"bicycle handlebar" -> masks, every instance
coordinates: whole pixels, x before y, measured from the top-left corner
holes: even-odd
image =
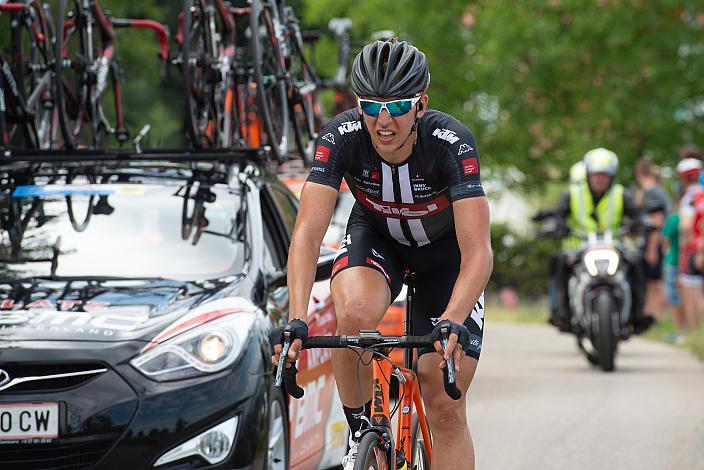
[[[159,46],[159,52],[158,54],[161,60],[167,61],[169,57],[169,47],[168,49],[169,33],[168,28],[166,25],[150,19],[124,19],[112,18],[111,21],[112,25],[116,27],[142,28],[154,30],[157,35]]]
[[[388,347],[413,348],[434,347],[431,335],[417,336],[384,336],[378,335],[371,335],[311,336],[304,343],[302,349],[331,348],[384,348]],[[290,332],[284,332],[283,347],[277,367],[274,386],[281,388],[282,382],[287,392],[294,398],[301,398],[304,394],[304,390],[297,385],[296,378],[297,370],[294,363],[289,367],[284,367],[291,342]],[[454,358],[450,355],[443,370],[443,380],[446,393],[455,400],[461,399],[461,392],[457,387],[454,366]],[[445,332],[442,341],[443,348],[446,346],[449,332]]]

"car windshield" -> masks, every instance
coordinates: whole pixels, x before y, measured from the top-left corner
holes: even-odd
[[[0,235],[0,280],[7,281],[31,277],[69,277],[162,278],[188,281],[210,279],[241,273],[245,263],[245,249],[242,234],[238,229],[242,216],[238,216],[241,198],[239,192],[224,186],[201,186],[184,182],[145,184],[90,184],[77,178],[70,184],[39,184],[19,186],[2,194],[0,201],[3,229]]]

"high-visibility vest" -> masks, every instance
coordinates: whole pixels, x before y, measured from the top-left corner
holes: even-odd
[[[601,198],[595,208],[592,195],[587,184],[570,184],[570,215],[567,221],[568,225],[572,231],[580,233],[591,232],[602,232],[606,231],[617,232],[620,228],[623,216],[623,203],[624,187],[619,184],[614,184]],[[577,248],[581,242],[577,237],[569,236],[563,243],[564,248]]]

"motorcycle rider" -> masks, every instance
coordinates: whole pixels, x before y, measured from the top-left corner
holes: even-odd
[[[568,229],[575,234],[582,233],[606,231],[617,233],[626,219],[634,223],[640,220],[641,214],[630,195],[624,192],[623,186],[615,182],[619,162],[616,153],[605,148],[595,148],[585,154],[583,160],[586,173],[586,178],[582,184],[572,182],[569,189],[562,196],[553,214],[564,221]],[[571,316],[568,295],[568,282],[571,272],[571,266],[568,259],[568,253],[580,247],[583,241],[575,235],[569,235],[563,239],[563,249],[556,253],[552,260],[551,279],[555,294],[552,302],[549,322],[563,331],[572,331]],[[646,330],[653,322],[653,317],[642,313],[645,295],[645,278],[641,259],[630,261],[629,280],[633,294],[632,315],[634,332],[638,334]]]

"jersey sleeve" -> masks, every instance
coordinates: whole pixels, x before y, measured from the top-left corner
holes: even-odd
[[[443,146],[448,154],[448,171],[450,194],[450,198],[451,202],[466,198],[485,196],[485,192],[481,183],[480,172],[480,159],[475,138],[471,131],[462,125],[457,133],[457,140],[451,139],[447,140],[448,144]]]
[[[336,132],[335,125],[336,120],[332,119],[320,132],[310,173],[307,179],[307,181],[332,187],[336,190],[339,190],[343,176],[346,170],[344,162],[344,151],[345,145],[340,135]]]

